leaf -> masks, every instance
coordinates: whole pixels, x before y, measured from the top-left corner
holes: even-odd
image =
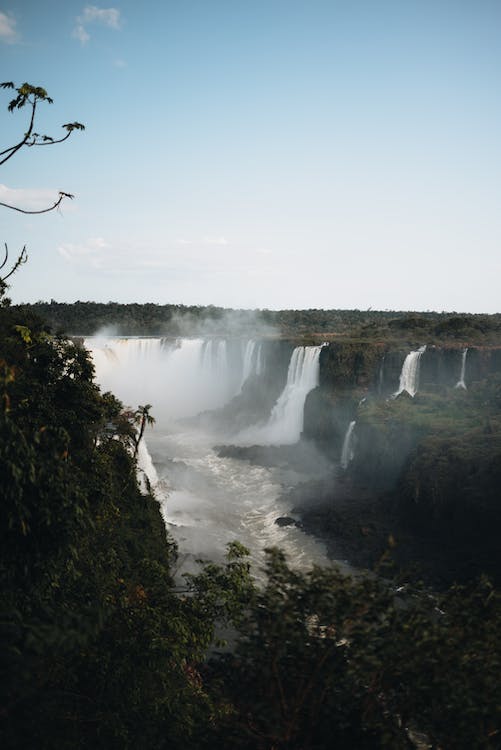
[[[19,325],[15,325],[14,328],[20,335],[24,343],[28,344],[28,345],[32,343],[31,332],[29,328],[25,326]]]

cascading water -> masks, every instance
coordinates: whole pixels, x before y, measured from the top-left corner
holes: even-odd
[[[237,439],[239,443],[250,443],[283,445],[296,443],[299,439],[303,429],[305,400],[309,392],[318,385],[319,373],[319,361],[321,346],[296,347],[293,351],[289,365],[286,385],[274,406],[267,424],[242,431]]]
[[[455,388],[460,388],[466,390],[467,388],[465,381],[466,358],[467,356],[468,348],[465,348],[462,353],[461,365],[460,376],[458,381],[455,386]]]
[[[241,390],[246,364],[243,360],[240,342],[233,347],[235,356],[230,358],[229,343],[223,339],[184,338],[180,339],[140,338],[95,338],[85,339],[85,346],[91,351],[101,385],[108,390],[118,393],[124,402],[131,405],[138,401],[135,395],[139,383],[141,390],[138,402],[155,404],[157,417],[176,418],[194,416],[203,411],[219,408],[230,401]],[[245,380],[250,374],[257,373],[260,362],[260,344],[254,341],[254,356],[250,359],[249,372],[245,374]],[[244,350],[250,349],[249,341]]]
[[[354,436],[354,432],[356,424],[355,420],[350,422],[344,437],[340,462],[341,468],[346,469],[355,456]]]
[[[94,360],[97,381],[105,389],[111,390],[127,405],[151,403],[156,425],[147,429],[138,451],[138,464],[155,488],[166,524],[179,545],[180,563],[177,576],[194,569],[197,557],[221,561],[228,542],[238,538],[251,552],[252,559],[261,566],[263,548],[281,546],[296,566],[307,568],[314,562],[321,564],[326,562],[324,546],[294,526],[282,527],[275,524],[277,517],[290,514],[291,509],[281,497],[284,485],[289,486],[318,474],[317,466],[307,475],[304,469],[252,466],[246,461],[217,455],[213,447],[215,440],[203,421],[181,419],[224,404],[239,393],[246,368],[249,376],[258,374],[263,366],[259,342],[254,343],[219,339],[90,339],[84,341]],[[316,384],[318,376],[318,349],[300,347],[291,361],[288,396],[283,393],[274,411],[281,435],[290,443],[298,438],[302,423],[302,411],[307,391]],[[295,433],[286,436],[286,423]],[[229,438],[233,425],[227,424]]]
[[[384,373],[385,355],[383,355],[380,365],[378,377],[378,395],[381,395],[383,390],[384,380]]]
[[[254,375],[258,376],[262,374],[263,370],[262,355],[262,343],[258,342],[254,339],[250,339],[243,347],[243,360],[242,375],[240,385],[240,390],[242,389],[245,383],[250,377]]]
[[[405,358],[400,376],[399,387],[393,397],[395,398],[405,390],[413,398],[418,389],[419,381],[419,368],[421,356],[426,351],[426,344],[415,351],[411,351]]]

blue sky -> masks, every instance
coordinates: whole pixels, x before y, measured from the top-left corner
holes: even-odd
[[[0,238],[14,252],[26,243],[30,260],[13,279],[11,295],[16,302],[44,299],[209,304],[241,308],[332,308],[500,311],[501,245],[501,6],[497,0],[345,1],[337,0],[176,0],[87,4],[70,0],[12,0],[0,5],[1,79],[43,85],[55,103],[40,108],[37,130],[54,136],[65,122],[82,121],[87,128],[59,146],[24,150],[3,166],[0,175],[0,200],[35,209],[52,203],[60,189],[76,195],[58,211],[34,218],[2,209]],[[25,114],[7,112],[10,91],[0,96],[2,149],[25,131]]]

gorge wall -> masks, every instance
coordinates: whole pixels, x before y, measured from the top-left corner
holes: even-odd
[[[384,512],[406,528],[483,561],[484,569],[501,570],[498,536],[501,525],[501,346],[425,346],[420,342],[410,345],[340,341],[324,346],[321,353],[319,386],[310,392],[305,403],[304,437],[314,441],[323,451],[341,463],[341,477],[378,499],[386,497]]]
[[[158,422],[179,418],[202,427],[223,450],[217,454],[271,466],[275,462],[292,467],[308,455],[309,446],[315,446],[332,464],[331,476],[315,487],[299,488],[297,498],[307,508],[324,506],[312,531],[336,537],[346,517],[363,528],[367,512],[376,526],[382,521],[391,532],[407,528],[410,534],[434,540],[433,545],[455,547],[458,553],[485,559],[484,570],[501,569],[498,536],[501,520],[501,346],[457,343],[435,344],[412,341],[341,339],[326,342],[274,336],[252,338],[210,336],[195,338],[116,339],[102,348],[97,340],[85,342],[93,351],[103,383],[132,405],[139,398],[152,404]],[[335,525],[325,523],[326,514],[337,513]],[[127,395],[131,386],[139,386],[140,394]],[[289,450],[302,437],[300,452]],[[357,506],[360,497],[365,497],[365,507]],[[352,549],[367,540],[355,539]],[[124,366],[116,368],[117,356]]]

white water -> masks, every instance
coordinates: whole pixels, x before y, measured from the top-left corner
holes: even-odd
[[[461,367],[460,376],[458,381],[455,386],[455,388],[460,388],[466,390],[467,388],[465,381],[465,376],[466,360],[468,349],[469,348],[465,348],[462,353]]]
[[[290,514],[291,508],[279,497],[283,490],[311,477],[319,468],[313,466],[310,474],[289,469],[254,466],[243,460],[219,457],[213,447],[215,438],[198,425],[183,423],[181,418],[224,403],[239,391],[245,369],[256,374],[260,365],[259,346],[253,346],[253,358],[249,354],[250,342],[240,348],[243,361],[235,364],[237,372],[230,372],[227,342],[190,339],[168,342],[157,339],[87,339],[85,343],[94,360],[97,380],[103,388],[111,390],[127,405],[151,403],[156,425],[148,429],[139,447],[138,462],[154,488],[167,526],[179,545],[181,565],[178,574],[195,568],[194,560],[198,558],[222,560],[227,542],[237,539],[249,548],[254,562],[261,563],[263,548],[275,545],[282,547],[295,566],[305,568],[313,563],[326,564],[325,547],[293,526],[280,527],[274,523],[278,517]],[[313,377],[317,352],[303,349],[296,354],[288,393],[275,412],[283,434],[288,424],[298,434],[306,392],[315,384],[318,373]],[[302,392],[301,398],[293,395],[293,382]],[[292,403],[301,410],[301,418],[293,415]],[[244,364],[246,350],[251,364]]]
[[[242,375],[240,385],[240,391],[248,379],[254,375],[261,375],[263,371],[262,350],[262,343],[252,339],[245,344],[242,344],[243,350],[243,360]]]
[[[309,392],[318,385],[319,373],[319,357],[322,346],[312,346],[310,347],[296,347],[293,351],[289,365],[286,385],[273,408],[268,421],[265,425],[250,428],[243,431],[237,436],[237,442],[244,444],[283,445],[296,443],[299,439],[303,429],[305,400]]]
[[[426,344],[415,351],[411,351],[405,358],[400,376],[399,387],[393,396],[396,397],[405,390],[413,397],[416,393],[418,389],[419,379],[419,368],[421,356],[426,351]]]
[[[148,490],[148,484],[152,487],[158,486],[159,478],[144,438],[142,438],[139,443],[138,447],[137,458],[138,477],[140,488],[143,494],[147,494]]]
[[[238,393],[248,376],[257,370],[256,365],[260,360],[258,346],[255,357],[248,365],[241,359],[230,366],[227,341],[221,339],[183,338],[170,340],[157,338],[117,338],[98,337],[85,339],[85,345],[92,354],[98,379],[103,388],[118,394],[126,405],[137,406],[138,398],[141,404],[150,403],[155,405],[155,416],[173,419],[193,416],[205,410],[215,409],[227,403]],[[246,365],[249,372],[244,372]]]
[[[341,456],[340,463],[342,468],[346,469],[355,456],[354,436],[354,432],[356,421],[354,420],[349,423],[345,436],[343,443]]]

